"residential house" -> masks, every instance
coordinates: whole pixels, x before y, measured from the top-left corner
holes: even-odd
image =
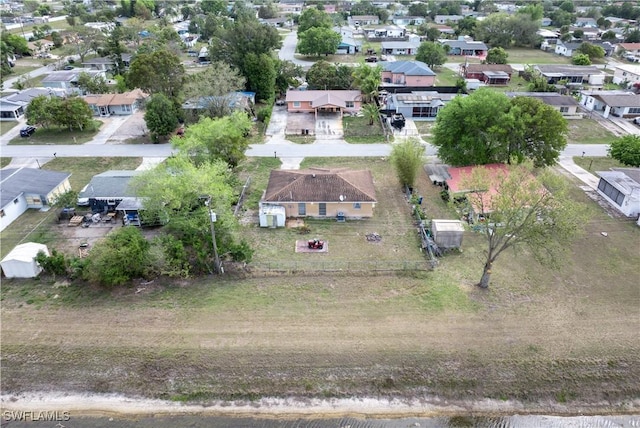
[[[555,92],[506,92],[505,94],[509,97],[514,97],[521,96],[535,98],[552,107],[559,112],[567,119],[577,119],[582,118],[582,114],[579,111],[579,103],[571,96],[562,94]]]
[[[84,68],[76,68],[72,70],[55,71],[46,76],[41,82],[42,86],[46,88],[56,89],[60,89],[64,90],[66,94],[70,94],[83,95],[83,91],[78,86],[78,80],[81,73],[87,73],[93,78],[100,76],[106,79],[106,75],[104,71],[86,69]]]
[[[293,15],[299,15],[302,13],[304,6],[304,0],[295,0],[291,1],[285,0],[281,0],[276,4],[278,8],[278,13],[280,16]]]
[[[366,38],[370,41],[380,41],[407,40],[406,29],[393,25],[395,26],[387,26],[383,28],[379,28],[365,29],[363,31]]]
[[[293,26],[293,21],[290,20],[285,17],[279,17],[275,18],[270,18],[260,19],[259,21],[262,23],[275,28],[282,28],[289,27]]]
[[[608,91],[601,90],[597,91],[582,91],[580,102],[587,110],[592,111],[594,110],[602,113],[605,118],[610,115],[623,118],[632,118],[640,116],[640,95],[628,91],[614,90]]]
[[[382,54],[387,55],[416,55],[418,49],[420,45],[419,38],[418,40],[400,41],[387,41],[381,43],[381,48]]]
[[[640,168],[614,168],[610,171],[599,171],[595,172],[601,177],[598,184],[598,193],[602,196],[615,208],[627,217],[637,218],[640,214]]]
[[[581,36],[574,38],[579,39],[584,42],[585,41],[590,43],[594,43],[598,41],[600,37],[601,30],[596,27],[583,27],[571,26],[569,28],[569,32],[573,37],[577,33]],[[578,33],[582,33],[581,35]]]
[[[352,219],[372,218],[376,202],[376,194],[372,175],[370,171],[366,170],[332,169],[311,168],[303,170],[272,170],[266,190],[260,203],[260,212],[269,207],[284,207],[285,217],[302,217]]]
[[[404,26],[409,25],[415,25],[417,26],[422,24],[426,22],[426,18],[425,17],[413,16],[394,16],[392,19],[393,24],[398,25]]]
[[[555,47],[558,41],[560,36],[557,32],[544,29],[540,29],[535,33],[543,39],[540,46],[540,49],[546,51],[555,51]]]
[[[575,22],[574,25],[578,27],[597,28],[598,28],[598,25],[596,19],[589,17],[577,17]]]
[[[430,87],[435,85],[436,74],[424,63],[419,61],[395,61],[383,63],[382,78],[381,86],[384,88],[393,87]]]
[[[640,43],[620,43],[616,45],[616,53],[628,53],[636,56],[640,56]]]
[[[339,54],[355,54],[361,51],[362,47],[362,42],[359,40],[352,37],[345,35],[341,35],[342,39],[338,46],[336,53]]]
[[[455,34],[455,30],[450,26],[442,24],[434,24],[430,25],[431,28],[435,28],[439,30],[441,34],[445,35],[446,36],[450,36]]]
[[[584,43],[584,41],[566,42],[557,39],[554,52],[559,55],[570,57],[576,54],[579,47]],[[605,51],[605,56],[609,56],[613,53],[615,49],[614,45],[613,45],[608,42],[595,42],[587,42],[592,45],[601,47]]]
[[[81,64],[86,68],[92,70],[104,71],[107,72],[112,70],[115,65],[115,61],[110,57],[99,57],[95,58],[86,60]],[[132,55],[124,52],[121,56],[125,68],[129,67],[132,59]]]
[[[613,83],[618,84],[624,84],[626,83],[629,88],[636,84],[640,83],[640,65],[622,64],[617,66],[616,66],[614,70]]]
[[[28,209],[46,209],[54,203],[59,195],[71,190],[69,181],[70,173],[31,168],[6,168],[0,170],[0,232],[8,226]]]
[[[606,74],[595,66],[556,65],[537,65],[533,68],[540,73],[550,84],[556,84],[560,81],[566,81],[570,85],[581,85],[588,84],[594,86],[603,86]]]
[[[513,70],[511,66],[506,64],[461,64],[461,74],[467,79],[476,79],[487,85],[507,85],[510,81]]]
[[[88,184],[82,189],[78,195],[78,205],[85,206],[89,206],[94,213],[109,212],[115,212],[118,205],[125,199],[136,199],[136,194],[130,186],[132,178],[142,173],[142,171],[120,170],[110,170],[94,176]]]
[[[123,93],[86,95],[84,99],[92,110],[95,116],[107,117],[113,115],[119,116],[126,115],[131,115],[137,111],[143,106],[146,99],[149,95],[138,89]]]
[[[438,43],[449,47],[448,55],[477,57],[482,59],[486,57],[489,48],[483,42],[479,41],[457,40],[450,40],[440,39]]]
[[[187,112],[187,116],[197,121],[200,115],[205,114],[212,110],[224,111],[228,109],[244,111],[253,116],[253,111],[255,104],[255,92],[244,92],[233,92],[223,96],[213,96],[201,97],[194,99],[189,99],[182,104],[182,109]]]
[[[352,25],[358,27],[373,25],[379,25],[379,17],[375,15],[355,15],[350,17],[349,18],[349,25]]]
[[[456,24],[463,19],[464,19],[464,16],[460,15],[435,15],[434,20],[435,24]]]
[[[338,113],[342,116],[345,113],[355,114],[360,110],[362,102],[361,99],[361,92],[357,90],[288,90],[286,94],[285,100],[288,112],[293,112],[314,113],[316,117],[320,114],[325,113]]]
[[[4,97],[0,98],[0,121],[6,121],[17,120],[22,117],[25,113],[26,108],[33,98],[44,95],[47,96],[52,96],[63,97],[66,95],[64,90],[59,89],[41,88],[31,88],[10,94]]]
[[[438,113],[441,108],[458,95],[457,93],[440,93],[436,91],[416,91],[409,93],[393,93],[388,95],[384,101],[387,113],[394,112],[403,114],[405,118],[428,120],[435,120]]]
[[[552,21],[551,18],[547,17],[543,17],[541,20],[541,26],[544,27],[548,27],[552,25]]]

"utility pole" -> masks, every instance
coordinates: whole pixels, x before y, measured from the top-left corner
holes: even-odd
[[[216,274],[220,274],[224,273],[220,260],[217,247],[215,235],[215,231],[214,224],[216,221],[216,215],[213,211],[211,205],[211,199],[210,195],[205,204],[208,208],[212,241],[213,246],[214,258],[214,271]]]

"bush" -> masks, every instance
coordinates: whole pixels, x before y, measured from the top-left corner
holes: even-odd
[[[268,107],[263,107],[259,109],[257,113],[257,117],[258,121],[265,123],[269,121],[272,111],[272,107],[270,106]]]
[[[45,273],[53,275],[66,275],[68,268],[68,262],[63,253],[59,253],[53,248],[49,257],[43,251],[39,251],[35,259],[38,264],[42,267]]]
[[[246,241],[242,240],[239,244],[233,244],[230,246],[229,253],[233,260],[248,263],[251,261],[254,251],[249,245]]]
[[[184,247],[183,242],[172,235],[163,234],[153,239],[151,250],[151,264],[155,273],[169,276],[170,277],[189,277],[190,273],[190,266],[187,252]]]

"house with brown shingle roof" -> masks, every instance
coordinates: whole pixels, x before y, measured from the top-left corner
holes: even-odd
[[[287,217],[342,218],[360,219],[372,217],[374,208],[377,201],[373,179],[371,172],[367,170],[333,169],[311,168],[303,170],[272,170],[266,190],[260,203],[260,211],[272,207],[283,207]]]
[[[340,113],[342,116],[345,112],[355,114],[361,109],[361,92],[356,90],[288,90],[286,96],[287,112],[314,112],[317,118],[318,113]]]
[[[513,70],[511,66],[507,64],[463,64],[461,66],[461,70],[464,77],[468,79],[477,79],[488,85],[506,85],[509,83]]]
[[[635,55],[640,55],[640,43],[618,43],[616,46],[616,52],[619,53],[625,51],[623,52],[629,53]]]
[[[112,115],[130,115],[137,111],[143,104],[145,99],[150,96],[139,89],[123,93],[109,94],[100,94],[88,95],[84,97],[89,106],[92,110],[94,115],[104,117]]]

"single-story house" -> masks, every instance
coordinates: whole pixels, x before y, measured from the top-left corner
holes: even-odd
[[[0,121],[16,120],[23,116],[25,113],[26,108],[33,98],[43,95],[48,96],[64,97],[66,95],[64,90],[47,88],[31,88],[10,94],[4,97],[0,98]]]
[[[534,69],[540,73],[546,79],[549,84],[556,84],[562,80],[567,81],[569,85],[579,85],[588,84],[594,86],[603,86],[606,74],[595,66],[558,65],[535,65]]]
[[[435,91],[418,91],[410,93],[394,93],[387,96],[385,102],[387,111],[393,111],[396,113],[402,113],[406,118],[419,119],[435,119],[440,109],[459,94],[455,93],[439,93]]]
[[[377,25],[379,24],[379,17],[375,15],[354,15],[349,18],[349,24],[354,26]]]
[[[293,25],[293,21],[290,20],[285,17],[278,17],[276,18],[270,18],[260,19],[260,22],[266,25],[271,26],[275,28],[279,28],[290,27]]]
[[[342,39],[338,46],[336,54],[355,54],[361,51],[362,45],[361,41],[349,36],[342,35]]]
[[[381,48],[382,54],[387,55],[416,55],[418,48],[420,44],[419,40],[411,40],[407,41],[385,41],[381,43]]]
[[[463,76],[467,79],[477,79],[487,85],[507,85],[510,81],[513,70],[511,66],[507,64],[465,64],[461,64],[461,69]]]
[[[552,25],[552,21],[551,18],[547,17],[543,17],[541,20],[541,26],[544,27],[548,27]]]
[[[115,66],[115,61],[110,57],[99,57],[97,58],[89,59],[82,62],[83,66],[91,70],[105,71],[109,71]],[[123,53],[121,56],[124,65],[127,69],[129,67],[132,59],[132,54],[127,53]]]
[[[39,252],[42,252],[49,257],[50,253],[46,245],[33,242],[28,242],[16,246],[4,257],[0,263],[5,277],[10,278],[35,278],[41,273],[43,269],[35,260]]]
[[[78,85],[78,81],[80,74],[85,73],[89,74],[93,78],[100,76],[106,79],[105,71],[87,69],[83,68],[76,68],[72,70],[55,71],[46,76],[41,82],[42,86],[46,88],[59,89],[63,89],[68,94],[73,94],[84,95]]]
[[[424,63],[419,61],[394,61],[383,63],[382,78],[381,87],[399,86],[404,87],[430,87],[435,85],[436,74]]]
[[[640,168],[614,168],[610,171],[599,171],[595,172],[601,177],[598,184],[598,193],[604,197],[611,205],[628,217],[638,217],[640,214]]]
[[[78,195],[78,205],[91,207],[92,212],[96,213],[105,212],[115,212],[118,205],[125,199],[136,199],[136,194],[130,187],[130,183],[133,177],[141,174],[141,171],[124,170],[110,170],[94,176],[88,184],[82,189]]]
[[[406,26],[407,25],[420,25],[426,22],[426,17],[416,16],[394,16],[392,19],[393,24]]]
[[[554,52],[559,55],[570,57],[577,53],[578,48],[584,43],[584,41],[570,42],[564,42],[557,39]],[[601,47],[604,51],[606,56],[610,56],[614,52],[615,48],[613,45],[608,42],[603,42],[591,41],[587,43],[589,43],[592,45]]]
[[[323,113],[340,113],[341,116],[345,113],[358,113],[362,105],[361,92],[356,90],[290,90],[287,91],[285,100],[288,112],[303,112],[307,113],[312,112],[316,115]]]
[[[513,97],[522,96],[535,98],[552,107],[560,112],[562,116],[568,119],[575,118],[582,118],[582,115],[578,112],[579,104],[572,96],[562,94],[555,92],[506,92],[505,94],[509,97]]]
[[[468,56],[481,58],[485,58],[489,49],[484,42],[478,41],[456,40],[451,40],[441,39],[437,41],[441,44],[449,47],[448,55],[459,56]]]
[[[312,168],[303,170],[272,170],[266,190],[260,203],[260,210],[272,206],[284,207],[286,217],[346,218],[368,218],[373,216],[373,211],[377,201],[372,173],[367,170],[329,169]]]
[[[442,24],[433,24],[435,25],[430,25],[431,28],[435,28],[439,30],[441,34],[449,35],[453,35],[455,34],[455,30],[450,26]]]
[[[277,4],[279,15],[283,16],[290,15],[299,15],[302,13],[304,6],[304,1],[300,0],[290,1],[292,2],[280,0]]]
[[[616,45],[616,53],[620,53],[624,52],[629,53],[635,55],[640,55],[640,43],[620,43]]]
[[[575,22],[574,25],[578,27],[597,28],[598,28],[598,25],[596,19],[589,17],[577,17]]]
[[[140,109],[144,104],[145,99],[150,96],[139,89],[123,93],[86,95],[84,99],[92,110],[94,115],[105,117],[113,115],[131,115]]]
[[[624,118],[632,118],[640,116],[640,95],[631,92],[618,90],[612,90],[610,91],[582,91],[580,102],[587,110],[592,111],[592,110],[601,111],[605,118],[611,115]]]
[[[618,84],[624,84],[626,81],[629,88],[640,81],[640,65],[626,64],[622,64],[617,66],[616,66],[614,70],[613,83]]]
[[[40,209],[50,207],[60,195],[72,189],[69,182],[70,173],[31,168],[5,168],[0,171],[0,231],[2,231],[29,208]]]
[[[392,26],[386,26],[382,28],[363,29],[363,33],[368,40],[379,39],[378,41],[390,41],[407,40],[407,34],[406,29],[394,25]]]
[[[202,113],[207,110],[223,110],[227,107],[232,110],[236,110],[245,111],[253,116],[252,112],[255,105],[255,92],[233,92],[223,96],[214,96],[202,97],[195,99],[189,99],[182,104],[182,108],[196,118]]]
[[[464,19],[464,16],[460,15],[435,15],[434,20],[435,24],[445,24],[452,23],[456,24],[463,19]]]

